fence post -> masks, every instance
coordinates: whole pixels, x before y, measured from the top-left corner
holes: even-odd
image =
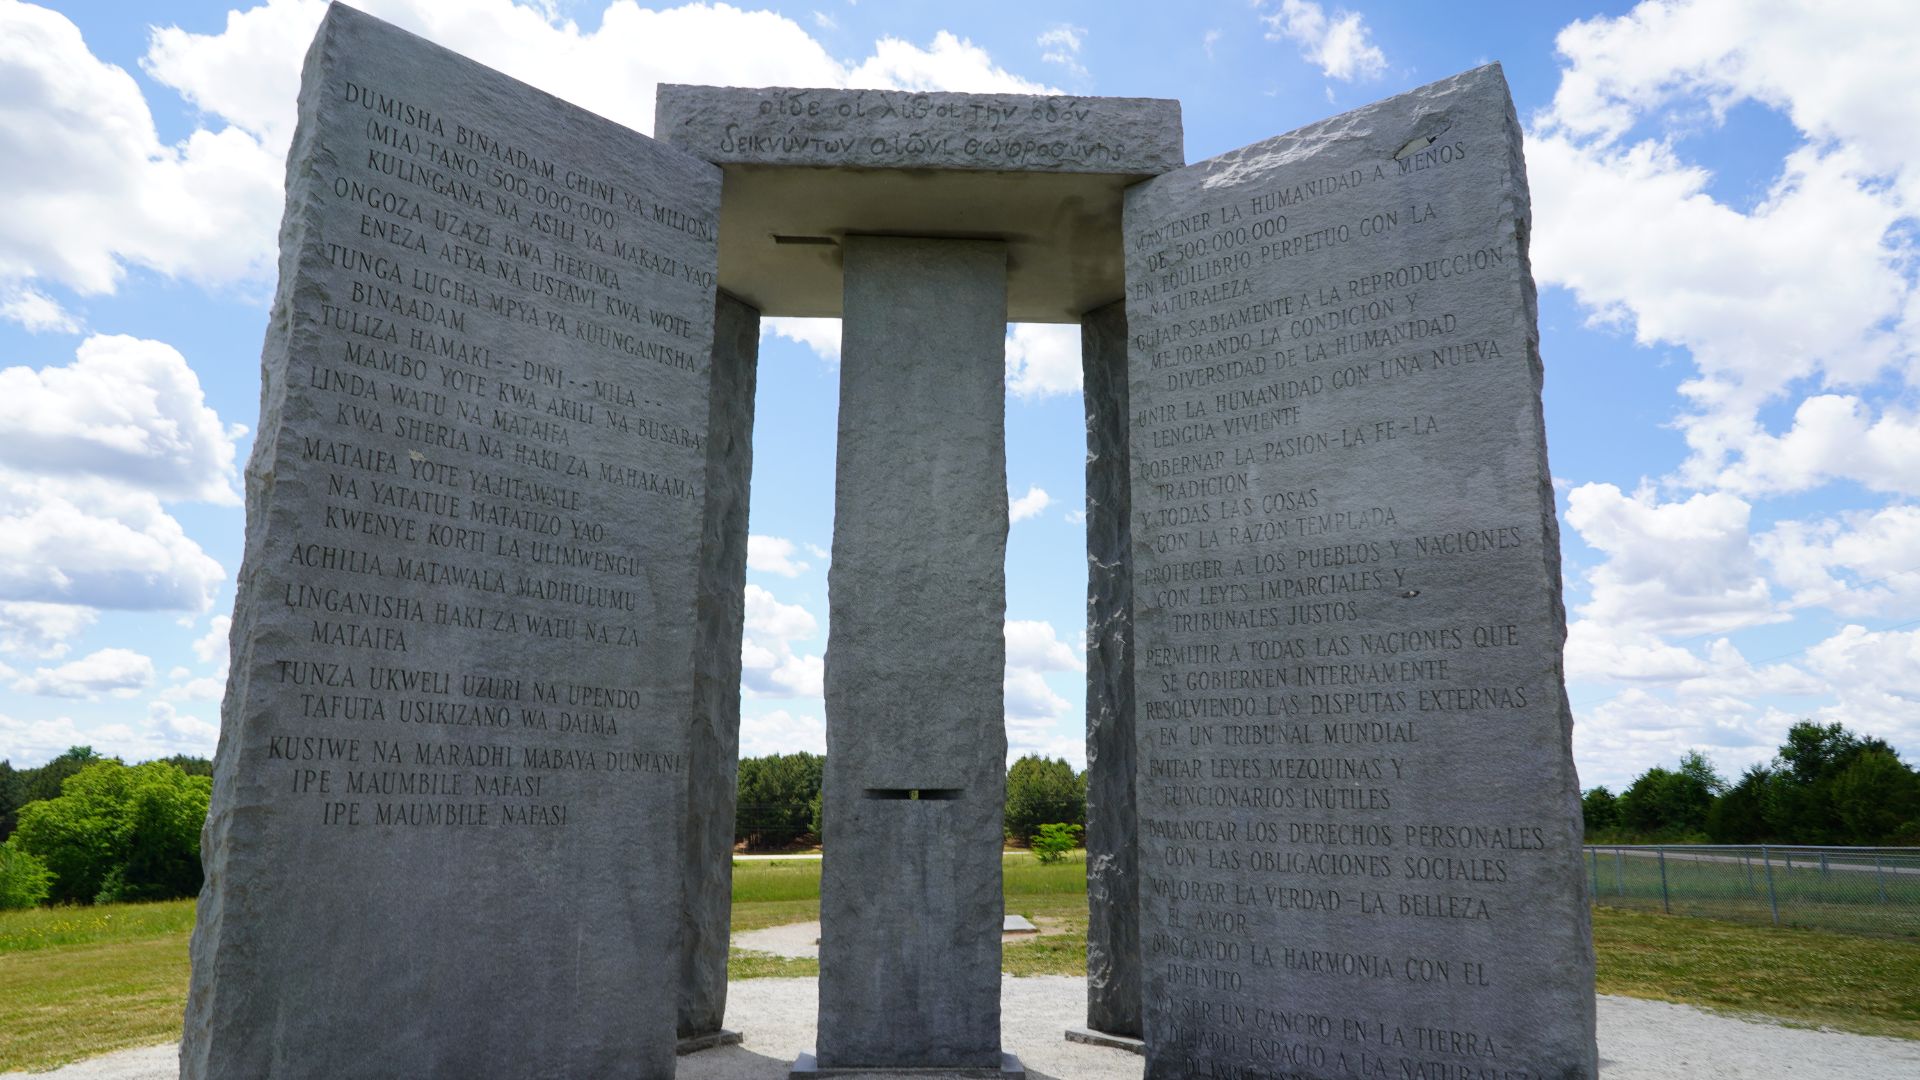
[[[1666,866],[1664,854],[1664,847],[1658,847],[1657,851],[1659,862],[1662,892],[1663,910],[1666,914],[1671,914]]]
[[[1614,852],[1615,860],[1616,894],[1624,899],[1625,893],[1624,886],[1623,853],[1621,849],[1616,847]]]
[[[1780,924],[1778,904],[1768,848],[1762,845],[1763,862],[1768,891],[1768,897],[1771,910],[1773,923],[1776,927]]]
[[[1888,903],[1882,858],[1880,854],[1876,853],[1875,860],[1876,877],[1878,886],[1880,902],[1884,904]]]
[[[1597,905],[1600,886],[1598,875],[1597,848],[1591,848],[1587,849],[1590,857],[1590,865],[1592,885],[1592,903]]]
[[[1825,878],[1829,876],[1828,854],[1823,850],[1819,855],[1820,861],[1820,868],[1822,877]]]
[[[1753,876],[1751,872],[1751,851],[1742,851],[1742,860],[1745,871],[1746,880],[1749,895],[1753,892],[1754,888]]]

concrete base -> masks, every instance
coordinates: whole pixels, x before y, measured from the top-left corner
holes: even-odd
[[[922,1080],[943,1080],[950,1077],[959,1080],[1026,1080],[1027,1072],[1016,1054],[1003,1053],[1000,1068],[879,1066],[873,1067],[821,1067],[812,1053],[802,1053],[796,1060],[790,1074],[790,1080],[812,1080],[824,1077],[913,1077]]]
[[[1107,1033],[1083,1027],[1071,1027],[1065,1030],[1066,1041],[1122,1050],[1145,1056],[1144,1043],[1141,1039],[1129,1036]]]
[[[744,1038],[740,1032],[724,1029],[680,1038],[676,1047],[676,1056],[682,1056],[725,1045],[741,1044]]]

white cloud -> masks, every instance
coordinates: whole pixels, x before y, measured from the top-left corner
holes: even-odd
[[[1301,56],[1318,67],[1326,77],[1349,82],[1376,79],[1385,72],[1387,63],[1383,52],[1372,43],[1370,31],[1362,14],[1337,8],[1331,17],[1321,5],[1310,0],[1282,0],[1278,10],[1260,17],[1269,28],[1266,36],[1271,40],[1290,40],[1299,47]]]
[[[1663,502],[1646,489],[1629,496],[1611,484],[1585,484],[1569,493],[1566,519],[1588,544],[1606,554],[1606,560],[1587,574],[1592,598],[1578,610],[1581,617],[1601,624],[1609,634],[1630,630],[1685,634],[1724,630],[1781,620],[1747,533],[1751,507],[1738,497],[1721,493],[1697,494],[1682,501]]]
[[[85,732],[68,716],[27,720],[0,713],[0,760],[8,760],[18,769],[43,764],[73,746],[89,745],[91,736]],[[95,750],[103,750],[96,743]]]
[[[1051,496],[1038,486],[1030,485],[1026,493],[1016,498],[1010,496],[1009,511],[1010,522],[1016,522],[1039,515],[1052,501]]]
[[[1842,722],[1853,730],[1870,733],[1910,749],[1920,744],[1920,630],[1874,632],[1857,625],[1849,625],[1807,651],[1805,664],[1831,682],[1839,700],[1817,711],[1816,717],[1824,722]]]
[[[1090,72],[1079,62],[1079,55],[1087,34],[1086,29],[1068,24],[1058,24],[1040,34],[1035,43],[1043,49],[1042,61],[1062,66],[1068,73],[1078,78],[1086,78]]]
[[[818,715],[802,713],[798,714],[779,708],[762,714],[744,714],[741,721],[739,754],[742,758],[804,751],[823,755],[826,749],[824,724]]]
[[[219,615],[209,620],[208,630],[203,636],[195,640],[192,646],[195,656],[203,663],[218,664],[223,670],[229,659],[229,636],[231,625],[231,616]]]
[[[1037,399],[1059,394],[1079,394],[1082,383],[1080,327],[1072,324],[1048,324],[1018,323],[1010,326],[1006,344],[1006,380],[1009,391],[1020,398]]]
[[[56,300],[33,288],[17,286],[0,291],[0,319],[16,323],[31,333],[78,333],[83,327],[79,317],[65,310]]]
[[[0,283],[46,278],[88,295],[113,291],[128,263],[210,284],[260,274],[270,265],[280,211],[283,162],[243,130],[196,131],[179,145],[162,144],[140,88],[124,70],[94,58],[74,25],[61,14],[27,4],[0,5],[0,78],[9,88],[0,106],[0,198],[9,208],[0,221]]]
[[[143,654],[121,648],[107,648],[54,668],[41,667],[33,675],[19,678],[12,683],[12,689],[21,693],[56,697],[93,698],[104,694],[123,697],[137,692],[152,684],[155,678],[155,670],[151,659]]]
[[[1084,762],[1084,748],[1080,740],[1060,734],[1060,723],[1069,719],[1072,703],[1047,683],[1047,673],[1084,671],[1084,664],[1077,642],[1072,646],[1060,641],[1051,622],[1039,620],[1007,620],[1004,625],[1007,655],[1003,688],[1010,757],[1026,752],[1068,757],[1069,761]]]
[[[938,31],[930,47],[922,48],[897,38],[885,37],[876,42],[873,55],[847,72],[845,86],[868,88],[892,88],[927,91],[944,90],[984,93],[1048,94],[1058,92],[1055,88],[1026,79],[997,66],[985,50],[946,30]]]
[[[1084,662],[1077,641],[1071,646],[1059,639],[1051,623],[1043,620],[1007,620],[1004,625],[1008,666],[1043,672],[1084,671]]]
[[[761,337],[774,336],[781,337],[808,347],[822,360],[837,366],[840,358],[841,320],[836,318],[767,317],[761,321]]]
[[[815,26],[823,30],[838,30],[838,25],[831,15],[814,9],[811,13]]]
[[[1920,434],[1910,400],[1919,372],[1920,291],[1915,288],[1916,229],[1920,227],[1920,133],[1907,119],[1920,104],[1920,88],[1910,76],[1910,58],[1920,46],[1920,20],[1904,5],[1747,4],[1736,0],[1675,0],[1640,4],[1627,15],[1573,23],[1556,40],[1565,62],[1553,105],[1535,117],[1526,148],[1535,207],[1534,267],[1542,283],[1568,286],[1599,320],[1619,323],[1644,345],[1675,345],[1689,349],[1698,373],[1682,386],[1689,409],[1679,420],[1692,452],[1675,479],[1694,487],[1718,486],[1751,495],[1803,490],[1835,480],[1853,480],[1875,490],[1914,494],[1911,462]],[[1802,135],[1755,206],[1743,209],[1711,194],[1712,173],[1686,156],[1691,135],[1719,126],[1742,103],[1782,112]],[[1759,418],[1769,401],[1804,394],[1788,431],[1775,435]],[[1905,379],[1905,396],[1880,379],[1890,370]],[[1807,64],[1806,56],[1845,56],[1844,64]]]
[[[805,697],[817,699],[823,697],[824,663],[821,654],[797,652],[793,643],[814,639],[820,631],[819,621],[804,606],[782,603],[770,591],[750,583],[745,590],[745,622],[742,650],[743,665],[742,686],[747,696]]]
[[[0,369],[0,466],[47,476],[91,476],[119,482],[164,498],[189,498],[231,505],[240,503],[234,486],[236,443],[245,428],[225,426],[206,401],[198,378],[178,351],[161,342],[128,337],[95,335],[82,342],[71,365],[39,369],[12,367]]]
[[[1856,511],[1817,521],[1783,521],[1755,539],[1755,546],[1765,560],[1776,583],[1789,590],[1793,607],[1820,606],[1850,618],[1871,615],[1901,616],[1920,609],[1920,507],[1896,504],[1877,511]]]
[[[228,574],[194,542],[152,494],[98,481],[19,477],[0,470],[0,600],[29,601],[134,610],[205,610]]]
[[[749,570],[771,573],[790,578],[796,577],[810,568],[810,564],[795,558],[796,546],[793,541],[778,537],[759,535],[749,535],[747,565]]]
[[[69,642],[95,621],[98,613],[90,608],[67,604],[32,602],[0,601],[0,653],[18,654],[38,659],[56,659],[69,652]]]

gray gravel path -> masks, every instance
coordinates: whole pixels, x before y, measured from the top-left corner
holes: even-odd
[[[1599,1039],[1603,1080],[1920,1080],[1920,1042],[1799,1029],[1729,1017],[1679,1005],[1604,996],[1599,999]],[[817,983],[811,979],[759,979],[734,983],[729,992],[728,1024],[746,1034],[744,1045],[706,1051],[680,1059],[679,1076],[688,1080],[784,1080],[795,1055],[812,1048],[817,1001]],[[1003,1039],[1005,1047],[1022,1058],[1033,1080],[1139,1080],[1142,1059],[1125,1052],[1065,1042],[1062,1030],[1084,1018],[1086,983],[1081,977],[1036,977],[1003,980]],[[115,1053],[35,1076],[37,1080],[177,1080],[175,1048],[170,1045]],[[0,1080],[21,1080],[31,1074],[7,1073]]]

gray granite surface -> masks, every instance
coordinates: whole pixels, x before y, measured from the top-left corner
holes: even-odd
[[[1086,421],[1086,535],[1088,554],[1086,738],[1087,742],[1086,843],[1089,913],[1087,963],[1089,997],[1086,1024],[1095,1031],[1136,1038],[1140,1031],[1140,946],[1138,916],[1138,811],[1135,798],[1136,768],[1132,611],[1133,597],[1128,430],[1127,332],[1123,301],[1090,312],[1082,321],[1083,386]]]
[[[829,635],[825,677],[827,743],[818,1062],[822,1067],[871,1066],[997,1067],[1000,1061],[999,977],[1006,738],[1003,718],[1005,547],[1008,522],[1004,430],[1005,250],[996,242],[853,237],[847,241]]]
[[[262,413],[248,475],[247,539],[234,612],[232,674],[223,709],[181,1060],[187,1078],[672,1076],[696,587],[702,519],[719,181],[718,170],[338,4],[329,10],[306,60],[289,169],[279,281],[263,355]]]
[[[705,507],[701,544],[694,680],[696,698],[689,745],[682,988],[677,1030],[682,1040],[709,1036],[722,1030],[726,1004],[738,761],[745,578],[760,313],[724,292],[716,299],[709,417],[706,442]]]
[[[1185,163],[1179,101],[1164,99],[1088,97],[855,89],[743,88],[661,84],[656,97],[655,136],[712,162],[865,169],[921,169],[1155,174]]]
[[[1126,202],[1143,954],[1147,1076],[1594,1077],[1593,955],[1579,863],[1580,825],[1561,657],[1564,633],[1557,530],[1541,415],[1536,301],[1527,261],[1529,207],[1519,129],[1500,69],[1490,65],[1134,186]]]

